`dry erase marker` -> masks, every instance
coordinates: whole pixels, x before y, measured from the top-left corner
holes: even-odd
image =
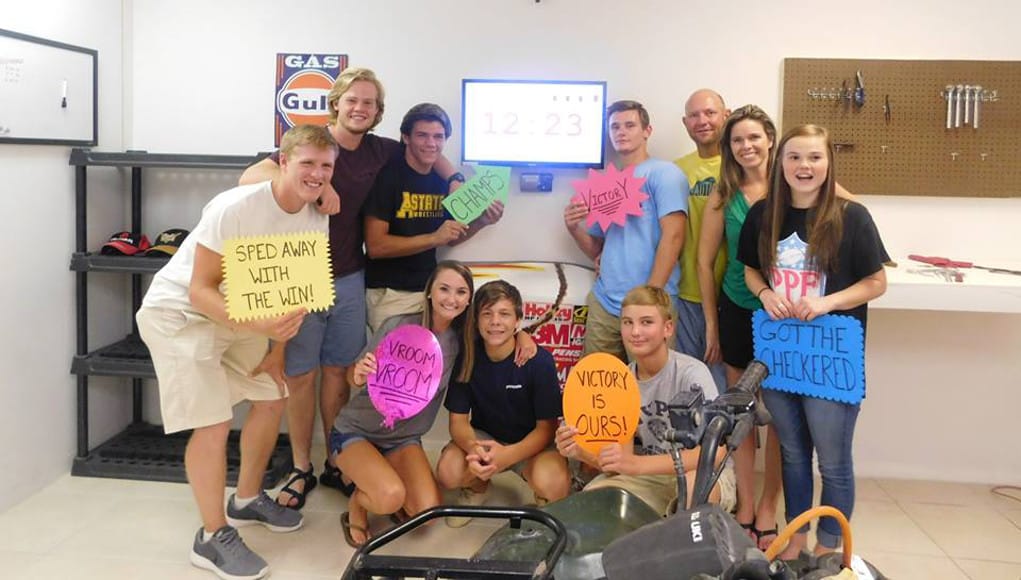
[[[67,88],[68,84],[65,78],[62,85],[62,91],[61,108],[67,108]]]

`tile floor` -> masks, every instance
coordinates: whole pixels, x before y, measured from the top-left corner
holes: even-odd
[[[64,476],[43,490],[0,515],[0,577],[7,579],[83,579],[212,580],[212,574],[189,566],[187,554],[199,521],[187,485]],[[852,523],[856,551],[893,579],[958,580],[1021,580],[1021,503],[991,494],[987,485],[895,480],[862,479],[858,481],[858,502]],[[346,498],[333,489],[319,488],[309,496],[303,530],[289,534],[273,534],[260,527],[246,527],[242,533],[247,543],[270,562],[275,580],[302,580],[339,578],[353,552],[343,541],[338,517],[346,508]],[[439,524],[401,540],[392,549],[404,554],[466,556],[474,552],[500,523],[478,520],[458,531]],[[514,475],[500,475],[487,503],[494,505],[530,499],[529,493]],[[388,524],[384,519],[373,520],[377,529]]]

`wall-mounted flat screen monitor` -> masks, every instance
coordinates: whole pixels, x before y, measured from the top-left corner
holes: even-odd
[[[606,96],[606,82],[599,81],[462,79],[462,161],[508,165],[541,165],[559,167],[580,167],[599,168],[603,167]]]

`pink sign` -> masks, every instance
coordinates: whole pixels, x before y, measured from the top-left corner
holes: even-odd
[[[639,216],[643,214],[640,203],[649,197],[640,189],[647,179],[634,176],[635,166],[630,166],[620,172],[611,162],[603,173],[589,168],[588,179],[582,180],[573,180],[572,184],[577,194],[571,198],[571,202],[585,205],[589,211],[585,225],[589,227],[598,222],[604,233],[613,224],[623,226],[629,215]]]
[[[377,371],[367,377],[368,392],[373,405],[384,416],[383,425],[392,429],[396,421],[411,417],[422,411],[435,396],[443,373],[443,355],[435,335],[424,327],[416,325],[401,325],[386,335],[376,348]]]

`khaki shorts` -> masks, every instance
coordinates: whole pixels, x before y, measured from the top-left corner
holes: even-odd
[[[265,372],[253,378],[248,375],[262,360],[267,352],[268,341],[267,337],[244,331],[233,331],[197,313],[175,309],[142,307],[136,315],[139,331],[151,354],[159,386],[162,419],[167,433],[217,424],[232,419],[234,405],[243,400],[275,400],[283,398],[276,384]]]
[[[505,471],[510,471],[516,474],[524,480],[528,481],[525,472],[530,462],[542,453],[549,451],[557,451],[554,441],[551,444],[534,455],[525,458],[506,468]],[[508,445],[506,442],[498,440],[487,432],[473,427],[475,434],[476,440],[492,440],[504,445]],[[458,445],[451,439],[445,447],[449,447]]]
[[[677,501],[677,478],[672,475],[639,475],[635,476],[618,474],[612,475],[600,474],[584,487],[584,491],[609,487],[614,487],[623,489],[637,496],[659,513],[663,515],[669,515]],[[719,504],[722,509],[729,511],[736,505],[736,479],[732,467],[728,465],[721,474],[717,484],[721,495]]]
[[[585,299],[588,310],[582,356],[598,352],[606,352],[618,357],[623,361],[628,361],[628,356],[621,335],[620,318],[609,313],[601,304],[591,290]]]
[[[367,320],[370,332],[374,333],[387,318],[397,315],[419,313],[423,312],[425,300],[423,292],[414,292],[398,290],[387,288],[368,288],[366,292]]]

